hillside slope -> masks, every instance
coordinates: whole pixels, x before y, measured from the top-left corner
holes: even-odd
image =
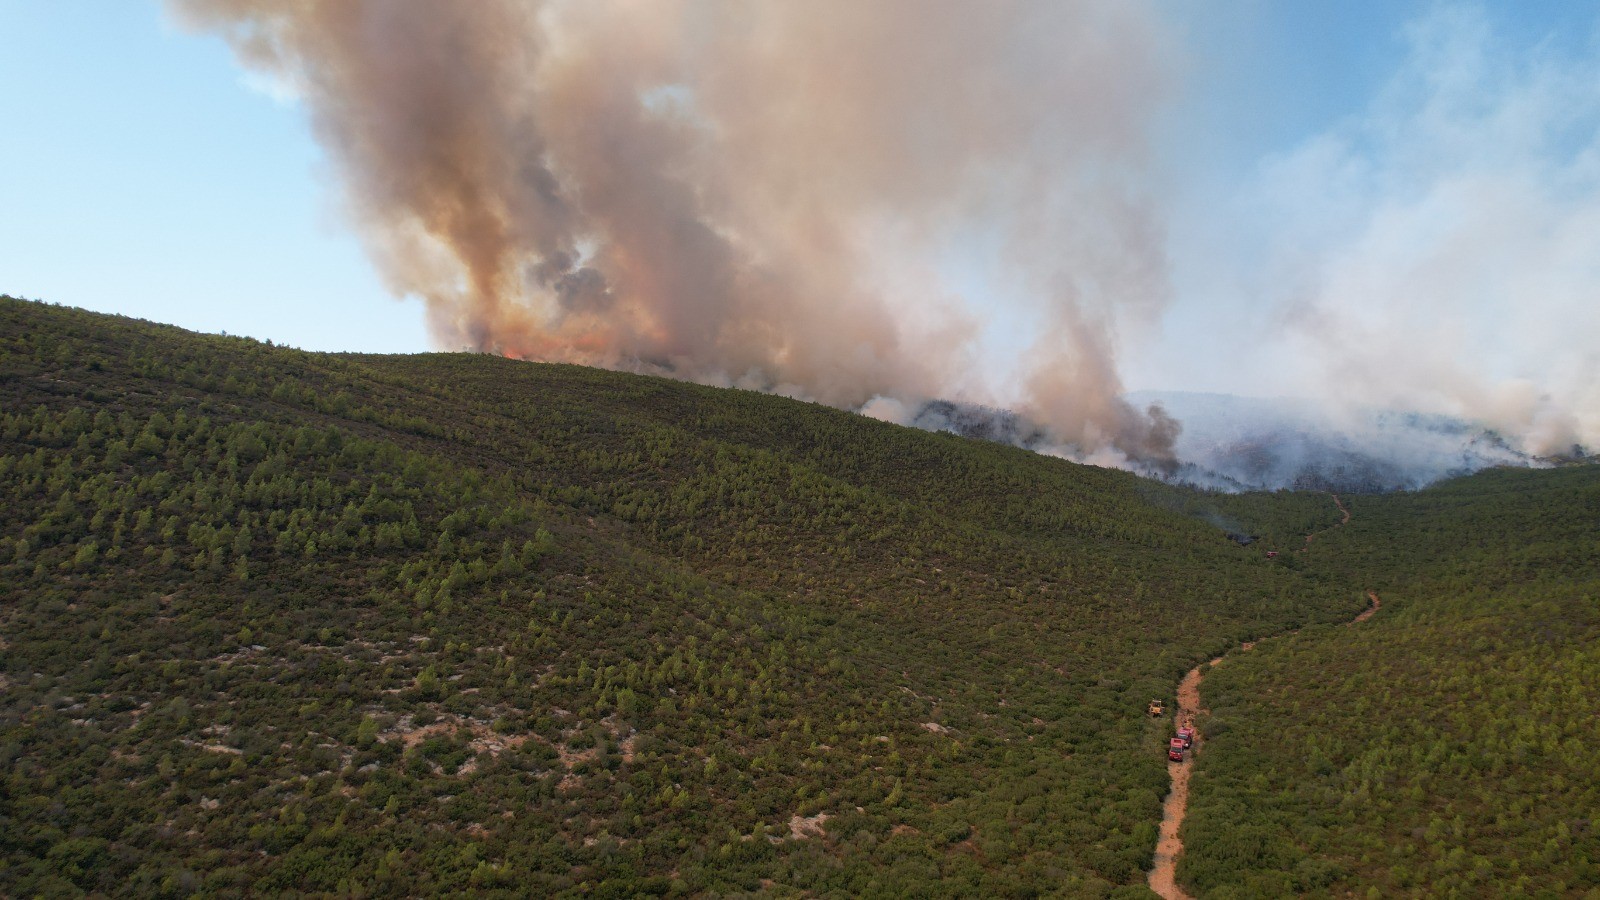
[[[0,751],[6,763],[0,892],[20,894],[104,891],[181,896],[196,890],[575,893],[746,892],[1140,895],[1166,785],[1159,724],[1141,712],[1195,662],[1242,639],[1350,615],[1364,603],[1357,589],[1266,562],[1197,514],[1198,496],[996,445],[915,431],[781,398],[601,371],[468,355],[389,357],[321,355],[4,298],[0,303],[0,679]]]
[[[1600,887],[1600,789],[1593,765],[1600,731],[1600,467],[1584,466],[1550,471],[1492,470],[1412,494],[1347,498],[1354,514],[1350,526],[1319,535],[1299,564],[1339,581],[1369,585],[1383,597],[1382,611],[1358,628],[1319,626],[1264,644],[1210,672],[1203,687],[1208,750],[1197,762],[1179,879],[1206,897],[1349,896],[1592,896]]]

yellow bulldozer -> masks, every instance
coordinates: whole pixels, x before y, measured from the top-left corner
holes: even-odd
[[[1147,708],[1148,714],[1153,717],[1158,717],[1164,714],[1164,702],[1159,699],[1152,699]]]

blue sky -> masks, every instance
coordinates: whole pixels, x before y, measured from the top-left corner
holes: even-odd
[[[1547,0],[1502,4],[1234,0],[1202,3],[1155,0],[1175,36],[1177,91],[1153,127],[1168,223],[1174,296],[1152,331],[1120,349],[1126,387],[1308,394],[1373,366],[1367,357],[1340,358],[1329,349],[1361,342],[1417,361],[1357,390],[1366,399],[1427,395],[1429,409],[1507,417],[1508,429],[1534,430],[1540,403],[1577,411],[1577,433],[1600,434],[1595,335],[1592,255],[1600,209],[1600,183],[1590,162],[1600,101],[1595,5]],[[431,349],[420,300],[392,296],[341,212],[340,184],[297,101],[275,98],[247,75],[222,39],[181,31],[153,2],[0,0],[0,292],[210,330],[249,335],[309,349],[410,352]],[[1547,300],[1545,319],[1579,311],[1560,335],[1516,319],[1523,292]],[[1472,321],[1448,333],[1454,355],[1437,351],[1435,323],[1458,313]],[[971,269],[961,289],[981,294],[981,269]],[[993,325],[1001,345],[1010,326],[1001,314]],[[1385,318],[1399,305],[1410,317]]]
[[[429,348],[419,303],[397,301],[384,289],[353,234],[339,220],[334,190],[302,111],[248,88],[229,50],[217,39],[196,37],[173,29],[157,4],[103,0],[64,3],[0,1],[0,118],[7,136],[0,147],[0,292],[160,321],[209,332],[227,331],[319,350],[416,351]]]

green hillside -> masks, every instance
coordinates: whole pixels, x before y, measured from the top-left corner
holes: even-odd
[[[1524,778],[1519,855],[1595,847],[1588,813],[1527,808],[1594,801],[1581,770],[1543,764],[1592,733],[1594,678],[1577,668],[1593,613],[1593,554],[1546,566],[1593,516],[1594,471],[1496,473],[1409,497],[1359,498],[1353,523],[1318,537],[1312,552],[1271,560],[1224,537],[1237,527],[1284,544],[1341,518],[1327,495],[1209,496],[996,445],[897,427],[814,404],[634,375],[465,354],[330,356],[4,298],[0,314],[0,895],[380,894],[1150,896],[1144,886],[1168,781],[1162,751],[1170,723],[1143,715],[1190,667],[1243,641],[1304,628],[1219,668],[1204,686],[1214,712],[1183,864],[1194,887],[1303,885],[1408,890],[1378,850],[1346,857],[1300,833],[1295,811],[1326,805],[1366,836],[1386,834],[1335,801],[1367,730],[1387,728],[1387,770],[1464,779],[1459,802],[1503,777]],[[1420,650],[1456,640],[1509,663],[1470,667],[1477,693],[1453,692],[1429,742],[1470,740],[1450,729],[1481,714],[1508,717],[1500,766],[1535,759],[1527,773],[1436,766],[1432,749],[1410,757],[1446,680],[1421,682],[1386,706],[1319,700],[1335,743],[1301,759],[1307,725],[1271,691],[1310,677],[1295,653],[1344,659],[1329,692],[1395,664],[1455,675]],[[1501,563],[1493,548],[1561,503],[1573,512],[1484,595],[1452,593]],[[1477,799],[1423,829],[1422,845],[1477,854],[1475,816],[1513,815]],[[1545,492],[1524,510],[1511,491],[1463,537],[1457,510],[1496,478],[1525,479]],[[1593,884],[1594,870],[1568,852],[1561,866],[1523,863],[1535,886]],[[1389,601],[1368,631],[1333,627],[1364,607],[1369,584]],[[1523,715],[1513,699],[1557,683],[1567,686]],[[1258,829],[1260,852],[1238,849],[1239,828]],[[1467,886],[1516,883],[1500,868]],[[1392,549],[1428,522],[1413,554]],[[1387,781],[1366,790],[1398,803]]]
[[[1206,897],[1272,897],[1309,891],[1328,896],[1600,896],[1600,780],[1594,773],[1600,737],[1600,470],[1590,466],[1551,471],[1493,470],[1413,494],[1352,498],[1353,522],[1317,538],[1305,565],[1375,589],[1384,600],[1380,614],[1358,628],[1319,626],[1232,658],[1206,678],[1203,697],[1214,715],[1201,725],[1212,742],[1198,759],[1180,877]]]
[[[1141,709],[1197,659],[1235,641],[1359,609],[1357,592],[1321,589],[1225,540],[1208,523],[1146,503],[1136,478],[759,394],[475,355],[324,356],[8,299],[3,314],[0,575],[7,582],[4,747],[9,770],[3,883],[10,893],[128,888],[141,894],[244,889],[434,891],[507,885],[523,890],[899,892],[937,880],[946,893],[1103,892],[1142,882],[1165,784],[1158,734]]]

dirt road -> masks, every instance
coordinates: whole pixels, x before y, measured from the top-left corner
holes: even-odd
[[[1152,867],[1147,880],[1150,889],[1166,900],[1194,900],[1176,884],[1175,867],[1184,847],[1179,833],[1187,809],[1191,762],[1169,762],[1168,769],[1171,787],[1163,806],[1163,816]],[[1180,682],[1178,688],[1178,708],[1174,718],[1178,724],[1193,723],[1201,710],[1199,689],[1205,670],[1222,662],[1225,657],[1218,657],[1189,671]],[[1370,605],[1346,625],[1352,626],[1370,619],[1382,605],[1376,591],[1367,590]],[[1333,500],[1343,515],[1340,525],[1348,523],[1351,513],[1334,494]],[[1203,743],[1203,735],[1197,731],[1190,759],[1198,753]],[[1245,642],[1236,652],[1250,651],[1257,642]],[[1312,535],[1306,537],[1306,549],[1310,546]]]
[[[1308,551],[1314,538],[1323,531],[1327,531],[1347,524],[1351,517],[1351,512],[1342,502],[1338,495],[1330,493],[1334,503],[1342,516],[1340,522],[1323,529],[1306,535],[1304,545],[1297,550],[1302,553]]]
[[[1378,594],[1374,591],[1368,589],[1367,594],[1371,604],[1346,625],[1351,626],[1365,621],[1370,618],[1378,611],[1381,606],[1381,600]]]
[[[1178,832],[1186,812],[1190,771],[1188,763],[1167,762],[1171,788],[1163,807],[1163,815],[1153,866],[1148,876],[1149,887],[1166,900],[1193,900],[1178,887],[1175,880],[1176,861],[1183,848]],[[1177,723],[1192,722],[1199,711],[1199,687],[1205,666],[1198,666],[1186,674],[1179,684]],[[1202,739],[1197,733],[1193,751],[1197,753]],[[1210,666],[1221,662],[1221,657],[1210,661]]]

